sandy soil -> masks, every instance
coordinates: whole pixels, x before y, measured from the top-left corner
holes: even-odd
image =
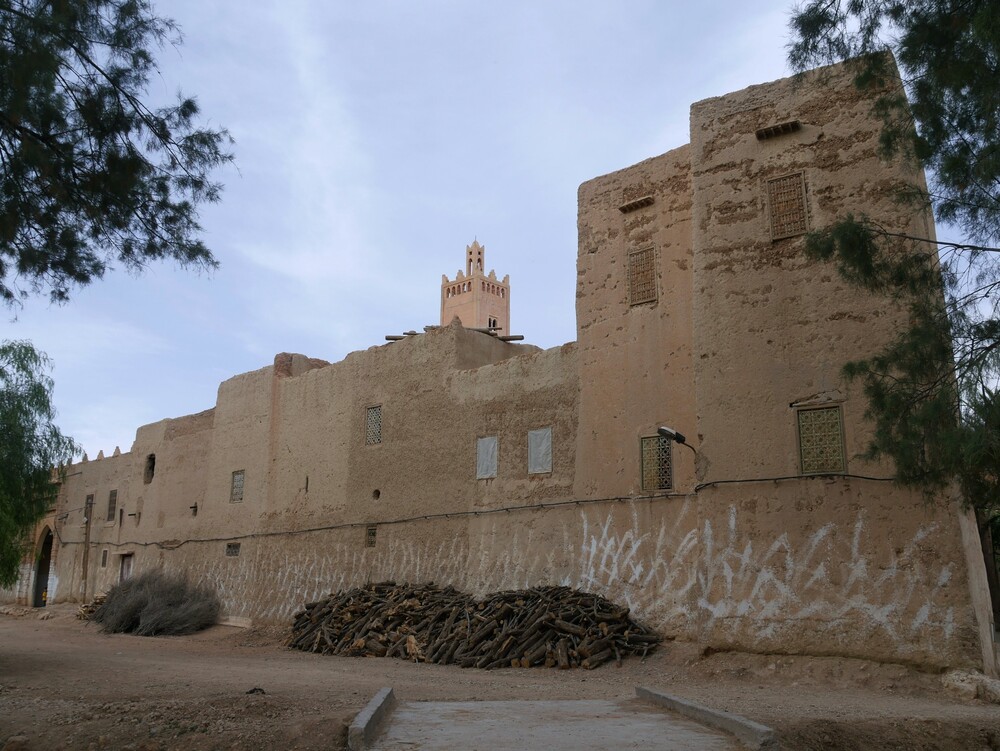
[[[800,658],[727,653],[703,654],[696,644],[670,644],[645,660],[632,659],[592,671],[520,670],[480,671],[386,659],[324,657],[283,649],[280,630],[215,627],[194,636],[161,638],[101,634],[95,626],[75,619],[75,607],[57,604],[43,612],[8,608],[0,618],[0,750],[9,738],[21,736],[27,740],[8,743],[10,750],[126,749],[133,751],[272,749],[343,749],[350,719],[381,686],[392,686],[401,700],[559,699],[614,699],[634,696],[635,685],[646,685],[745,716],[777,729],[785,749],[1000,750],[1000,707],[952,698],[941,689],[940,677],[901,666],[835,658]]]

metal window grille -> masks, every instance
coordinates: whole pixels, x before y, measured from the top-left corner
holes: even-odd
[[[663,436],[641,437],[641,457],[642,489],[646,491],[667,490],[672,489],[672,464],[671,441]]]
[[[370,526],[366,528],[366,532],[365,547],[375,547],[376,545],[377,528],[374,526]]]
[[[109,493],[107,514],[106,521],[114,523],[117,510],[117,490],[111,490]]]
[[[837,406],[824,408],[803,410],[798,411],[798,426],[801,466],[803,474],[830,473],[837,473],[846,471],[843,431],[841,409]]]
[[[767,181],[772,241],[802,234],[808,230],[807,222],[806,201],[804,176],[801,172]]]
[[[365,439],[366,445],[375,445],[381,443],[382,431],[382,424],[381,405],[366,407],[366,426]]]
[[[655,271],[655,249],[651,247],[628,253],[628,293],[630,306],[657,301],[657,291]]]
[[[245,470],[237,470],[232,473],[230,502],[235,503],[242,502],[244,498]]]
[[[235,542],[237,543],[226,543],[225,554],[228,557],[236,557],[240,555],[241,543]]]

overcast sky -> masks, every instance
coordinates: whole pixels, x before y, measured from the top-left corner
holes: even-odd
[[[222,379],[270,364],[277,352],[291,351],[336,362],[351,351],[383,344],[387,334],[438,323],[440,277],[464,267],[464,248],[476,237],[486,248],[486,267],[511,276],[511,329],[546,348],[575,339],[576,190],[581,182],[688,143],[689,104],[790,74],[785,59],[789,0],[674,2],[666,0],[470,1],[259,2],[160,0],[157,11],[181,24],[186,43],[161,51],[161,73],[149,95],[164,101],[179,90],[196,96],[208,123],[228,127],[235,140],[236,166],[217,175],[225,185],[222,202],[201,211],[207,242],[222,266],[208,276],[157,264],[138,278],[120,270],[78,292],[65,307],[34,299],[4,323],[2,338],[28,338],[53,358],[58,423],[94,458],[98,451],[129,450],[139,425],[212,408]]]

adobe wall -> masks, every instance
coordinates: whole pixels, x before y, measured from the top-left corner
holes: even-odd
[[[387,550],[452,550],[468,541],[465,514],[515,505],[564,501],[571,497],[574,473],[578,387],[575,344],[547,350],[507,343],[456,325],[351,355],[336,364],[279,354],[273,366],[229,379],[220,386],[216,406],[210,411],[140,427],[132,453],[73,465],[61,489],[59,506],[67,515],[58,525],[64,544],[59,566],[64,582],[54,600],[76,600],[82,597],[84,493],[96,492],[99,505],[116,488],[122,519],[92,525],[88,593],[104,591],[119,579],[121,555],[133,555],[135,571],[160,566],[210,578],[220,589],[228,616],[250,619],[284,618],[309,598],[343,580],[361,584],[377,573]],[[552,428],[553,471],[536,475],[527,474],[527,431],[543,427]],[[500,447],[497,478],[475,480],[476,438],[496,434]],[[382,442],[374,446],[365,443],[365,408],[375,403],[382,406]],[[400,555],[392,570],[444,580],[447,572]],[[232,471],[245,471],[243,501],[230,501]],[[148,455],[156,456],[154,476],[147,483],[144,471]],[[366,528],[378,527],[376,547],[366,548]],[[460,514],[455,520],[423,521],[432,514]],[[239,556],[226,556],[226,545],[240,543]],[[336,575],[324,569],[324,561],[336,561]],[[104,549],[110,551],[107,566],[99,565]]]

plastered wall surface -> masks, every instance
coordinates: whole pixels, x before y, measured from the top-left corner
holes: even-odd
[[[794,402],[840,404],[843,411],[848,472],[888,476],[890,468],[870,467],[856,458],[866,447],[869,428],[864,419],[865,398],[840,375],[844,363],[882,347],[906,321],[905,314],[884,297],[869,295],[841,280],[832,266],[809,263],[803,252],[803,235],[772,241],[767,185],[770,179],[800,172],[804,178],[808,228],[820,228],[849,212],[877,217],[889,230],[928,237],[925,212],[895,203],[891,189],[923,180],[900,164],[885,162],[876,154],[880,121],[871,116],[871,101],[858,95],[847,72],[833,67],[801,81],[788,79],[694,104],[691,113],[692,180],[694,195],[694,360],[702,468],[700,480],[794,475],[799,472]],[[788,121],[800,121],[800,131],[761,141],[755,136],[756,129]]]
[[[905,212],[887,196],[892,187],[923,178],[875,155],[878,121],[840,68],[798,82],[780,81],[697,103],[691,109],[691,143],[579,187],[576,342],[544,351],[463,328],[458,321],[330,362],[282,352],[271,365],[221,383],[215,405],[205,412],[140,427],[130,452],[70,466],[51,522],[59,537],[52,556],[56,600],[76,600],[116,583],[125,559],[137,571],[162,566],[217,585],[229,618],[284,622],[302,604],[335,589],[386,579],[449,584],[476,593],[543,584],[564,584],[602,593],[669,636],[750,651],[854,656],[931,666],[996,669],[989,601],[968,520],[950,498],[932,503],[891,483],[892,467],[859,460],[870,436],[862,398],[840,375],[843,364],[885,343],[905,320],[887,300],[865,295],[839,281],[834,270],[805,260],[802,235],[772,239],[769,179],[802,173],[808,227],[820,227],[844,211],[865,209],[893,228],[925,236],[934,229],[923,211]],[[836,405],[843,418],[844,473],[803,476],[796,409]],[[665,424],[687,435],[689,447],[670,444],[670,487],[644,488],[639,442]],[[83,499],[93,493],[97,510],[117,488],[120,518],[93,524],[85,573]],[[551,430],[551,469],[529,473],[528,432]],[[655,295],[635,301],[636,252],[651,258]],[[477,441],[496,439],[496,475],[477,479]],[[26,560],[24,583],[0,596],[21,602],[30,593],[33,564]],[[756,130],[791,120],[800,127],[774,138],[757,138]],[[368,410],[377,408],[379,430],[372,441]],[[242,473],[242,495],[234,498],[233,473]]]
[[[577,331],[581,357],[579,455],[576,494],[580,497],[606,497],[623,493],[641,494],[639,451],[640,437],[655,435],[657,427],[664,424],[691,435],[696,431],[692,366],[692,276],[690,153],[686,146],[621,171],[583,183],[578,194],[579,253],[577,275]],[[657,301],[630,306],[628,288],[629,253],[650,247],[654,252]],[[694,483],[694,461],[688,452],[674,452],[674,488],[691,489]],[[654,198],[649,206],[625,214],[620,206],[646,196]]]

